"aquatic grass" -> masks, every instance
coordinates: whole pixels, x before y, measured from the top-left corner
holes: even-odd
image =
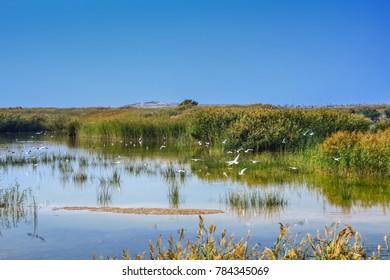
[[[0,186],[0,226],[7,228],[16,227],[18,223],[22,220],[27,221],[28,217],[31,213],[30,205],[34,199],[33,193],[31,188],[22,189],[17,181],[15,183],[7,187]]]
[[[84,171],[86,170],[81,169],[79,170],[73,175],[73,179],[74,183],[80,184],[84,184],[88,179],[88,174]]]
[[[229,208],[239,215],[247,216],[248,215],[258,214],[273,215],[283,210],[288,204],[288,202],[280,192],[274,191],[257,190],[253,190],[237,191],[229,190],[225,196],[224,202]]]
[[[99,176],[98,179],[100,183],[101,184],[99,185],[120,186],[121,182],[121,174],[119,170],[115,169],[112,172],[111,176]]]
[[[105,182],[102,182],[102,180],[99,186],[98,186],[96,190],[97,194],[97,202],[100,204],[98,205],[107,206],[112,203],[112,190],[110,186]]]
[[[112,175],[109,180],[109,183],[115,185],[120,185],[121,181],[121,176],[120,172],[116,169],[115,169],[112,174]]]
[[[78,158],[79,166],[81,168],[86,168],[88,166],[89,162],[88,158],[84,156]]]
[[[178,185],[170,185],[168,189],[168,196],[169,206],[172,208],[178,209],[184,202],[184,198],[180,195],[180,190]]]

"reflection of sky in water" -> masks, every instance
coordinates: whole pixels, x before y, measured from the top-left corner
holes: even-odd
[[[217,224],[217,234],[226,228],[229,234],[235,233],[237,239],[244,237],[250,229],[252,243],[261,242],[263,247],[272,245],[279,231],[279,222],[291,225],[291,233],[323,231],[325,225],[337,222],[350,224],[365,236],[364,240],[369,244],[376,244],[383,240],[383,234],[390,232],[390,224],[386,212],[379,206],[365,208],[354,206],[348,211],[329,203],[319,192],[302,184],[287,184],[266,186],[268,190],[279,191],[289,203],[282,209],[265,213],[260,211],[231,209],[224,201],[228,190],[242,190],[248,188],[244,185],[240,185],[240,181],[200,179],[196,174],[192,174],[189,165],[171,160],[118,156],[108,157],[79,150],[69,150],[64,146],[45,143],[50,148],[45,152],[59,155],[74,154],[76,158],[61,158],[51,162],[28,163],[22,166],[8,165],[0,170],[0,183],[3,187],[18,182],[21,187],[32,187],[39,209],[36,233],[44,237],[45,242],[28,234],[34,230],[33,216],[13,228],[0,228],[0,259],[90,259],[94,251],[99,256],[120,256],[122,249],[129,248],[131,255],[147,250],[149,240],[155,241],[161,232],[165,239],[181,228],[186,229],[188,236],[195,238],[198,222],[198,216],[147,216],[88,212],[84,211],[52,211],[54,206],[96,206],[105,205],[117,207],[173,207],[223,209],[225,214],[205,216],[205,224],[213,222]],[[120,185],[107,183],[115,170],[120,174]],[[78,171],[86,173],[87,179],[83,182],[79,182],[73,178]],[[29,145],[38,145],[35,143],[17,144],[16,150],[20,153]],[[6,156],[7,152],[3,143],[0,156]],[[187,172],[181,175],[177,171],[182,168]]]

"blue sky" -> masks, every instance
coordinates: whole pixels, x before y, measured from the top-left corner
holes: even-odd
[[[180,102],[186,99],[193,99],[202,104],[242,104],[263,103],[279,105],[321,105],[390,103],[390,1],[362,0],[341,1],[327,0],[305,1],[271,0],[267,1],[239,0],[65,0],[0,0],[0,107],[58,107],[119,106],[145,101],[159,101]]]

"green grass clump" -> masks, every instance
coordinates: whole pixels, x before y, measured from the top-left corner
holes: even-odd
[[[249,214],[254,212],[257,213],[271,214],[283,210],[288,203],[286,199],[278,192],[274,191],[250,190],[245,191],[229,191],[225,198],[225,204],[231,209],[235,212],[241,215]]]

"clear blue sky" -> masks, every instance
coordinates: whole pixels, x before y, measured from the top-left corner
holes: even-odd
[[[263,103],[279,105],[318,105],[390,103],[390,1],[362,0],[294,0],[234,0],[0,0],[0,107],[56,107],[119,106],[144,101],[161,101],[180,102],[186,99],[193,99],[202,104],[240,104]]]

